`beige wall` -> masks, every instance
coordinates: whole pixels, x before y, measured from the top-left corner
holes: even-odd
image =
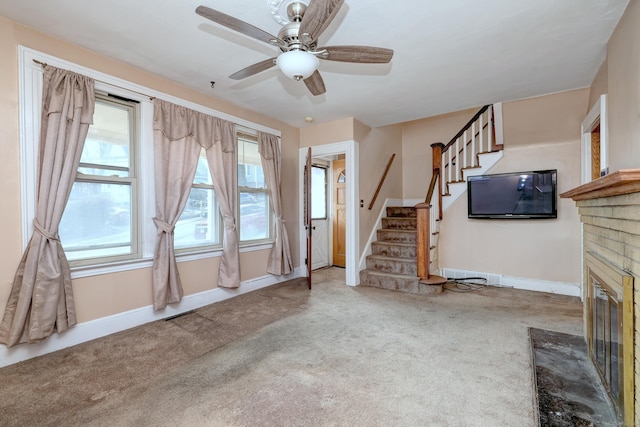
[[[480,107],[405,123],[402,127],[402,138],[403,160],[402,168],[403,182],[403,199],[425,199],[432,174],[432,153],[431,144],[438,142],[447,144],[456,134],[473,116]]]
[[[631,1],[617,27],[609,40],[607,51],[608,85],[609,163],[610,171],[640,167],[640,54],[640,1]]]
[[[590,90],[589,98],[588,111],[590,111],[594,104],[599,99],[601,95],[608,93],[608,66],[606,58],[605,61],[601,65],[591,85]]]
[[[0,143],[2,147],[3,165],[0,171],[0,194],[5,205],[0,211],[0,220],[4,224],[2,244],[0,248],[0,317],[4,312],[5,304],[21,254],[20,168],[18,129],[18,69],[17,46],[22,45],[96,70],[135,83],[250,121],[282,131],[282,187],[284,215],[290,236],[295,266],[299,266],[298,241],[298,167],[299,130],[273,119],[247,111],[222,101],[210,97],[130,66],[49,37],[0,17]],[[84,322],[151,304],[151,275],[148,268],[125,272],[75,279],[73,285],[79,322]],[[180,263],[179,268],[186,295],[214,288],[217,281],[218,258]],[[266,275],[267,250],[241,254],[242,281]]]
[[[360,232],[360,255],[364,251],[371,232],[375,225],[381,208],[387,198],[402,199],[402,166],[403,162],[402,143],[402,129],[400,125],[389,126],[371,129],[366,135],[362,132],[356,139],[359,144],[360,159],[359,182],[360,199],[364,201],[364,207],[359,208]],[[393,153],[396,155],[372,209],[368,209],[385,169]]]
[[[300,129],[300,147],[306,147],[354,140],[354,126],[355,120],[351,117],[331,122],[313,125],[306,127]]]
[[[575,204],[565,199],[558,199],[558,218],[547,220],[483,220],[467,218],[467,202],[465,197],[460,197],[445,213],[441,227],[439,250],[440,267],[494,273],[515,277],[561,282],[579,283],[581,278],[580,265],[581,254],[580,239],[580,225]],[[558,193],[560,193],[580,185],[580,123],[584,116],[588,100],[588,90],[584,89],[503,104],[504,140],[504,156],[488,173],[512,172],[543,169],[558,169]]]

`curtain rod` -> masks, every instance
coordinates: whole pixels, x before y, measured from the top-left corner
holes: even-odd
[[[115,85],[115,84],[103,82],[99,80],[94,79],[95,81],[99,81],[110,86],[116,87],[121,89],[147,97],[152,101],[156,98],[143,93],[137,92],[130,89]],[[49,64],[36,60],[37,59],[32,59],[33,62],[43,67],[49,66],[47,65]],[[245,133],[247,135],[257,139],[257,135],[252,135],[249,133]],[[246,129],[251,129],[237,123],[233,123],[237,126],[240,126],[245,128]],[[276,135],[280,140],[281,136]],[[245,132],[239,131],[243,133]]]
[[[111,83],[102,82],[102,81],[95,79],[94,80],[94,81],[98,81],[105,84],[125,90],[129,92],[135,93],[143,96],[149,98],[152,102],[155,98],[143,93],[137,92],[130,89],[124,88]],[[36,60],[36,59],[32,59],[34,63],[35,63],[43,67],[49,66],[47,65],[49,64]]]

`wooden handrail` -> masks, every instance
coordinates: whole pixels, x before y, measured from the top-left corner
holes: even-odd
[[[438,170],[434,170],[432,176],[427,195],[424,203],[428,204],[432,204],[433,194],[435,190],[438,177],[440,172],[439,169]]]
[[[380,181],[376,190],[369,205],[368,209],[371,210],[373,207],[380,191],[383,184],[386,178],[387,174],[396,155],[394,152],[388,162]]]
[[[443,149],[442,151],[445,152],[449,149],[449,147],[453,145],[458,138],[463,135],[465,131],[469,129],[472,125],[490,106],[489,104],[482,107],[467,123],[450,141]]]

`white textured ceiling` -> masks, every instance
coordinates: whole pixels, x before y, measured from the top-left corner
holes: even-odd
[[[238,18],[275,35],[281,27],[270,16],[269,0],[0,0],[0,14],[45,33],[127,63],[245,108],[279,119],[294,126],[304,127],[304,116],[312,116],[320,123],[352,116],[371,126],[393,124],[495,102],[512,100],[589,86],[605,56],[607,42],[630,0],[347,0],[333,22],[320,38],[319,45],[367,45],[395,49],[392,63],[369,65],[321,61],[320,70],[327,88],[326,94],[314,98],[302,83],[287,79],[275,68],[238,82],[227,76],[251,64],[275,56],[279,52],[276,48],[212,23],[194,12],[197,5],[204,5]],[[210,81],[217,82],[213,90]]]

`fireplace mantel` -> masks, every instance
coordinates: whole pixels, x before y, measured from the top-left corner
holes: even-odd
[[[560,194],[560,198],[570,198],[576,201],[593,199],[640,192],[640,169],[623,169],[610,174],[580,186],[576,188]]]

